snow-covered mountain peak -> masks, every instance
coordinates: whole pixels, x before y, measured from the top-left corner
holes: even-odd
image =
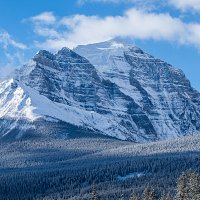
[[[122,40],[116,39],[112,39],[110,40],[105,42],[94,44],[94,47],[96,44],[96,48],[102,50],[110,50],[123,49],[127,48],[131,46],[132,45],[128,44]]]
[[[101,43],[78,46],[74,51],[67,48],[63,48],[55,54],[49,52],[44,50],[40,51],[25,65],[19,70],[13,79],[0,83],[0,127],[3,137],[12,133],[18,137],[22,137],[25,132],[30,134],[30,128],[33,133],[47,134],[52,131],[55,134],[59,134],[61,129],[63,135],[73,134],[75,130],[82,134],[83,129],[86,132],[90,131],[126,140],[127,139],[139,142],[161,140],[200,132],[200,94],[191,87],[189,82],[181,71],[176,69],[170,65],[144,52],[140,49],[134,46],[115,39]],[[49,127],[56,128],[49,131]]]
[[[103,43],[105,44],[103,45],[107,44],[107,45],[112,47],[115,48],[125,48],[132,47],[136,46],[134,45],[132,40],[125,38],[119,37],[115,37],[117,38],[114,38],[104,42],[101,42],[98,44]]]
[[[16,71],[15,76],[19,77],[18,78],[18,80],[20,76],[27,76],[28,75],[35,69],[36,65],[36,61],[33,60],[35,59],[33,59],[29,60],[25,65],[23,65],[21,69],[17,70]]]
[[[118,51],[122,51],[131,47],[133,47],[133,44],[129,43],[124,40],[119,38],[114,38],[116,39],[113,39],[103,42],[96,43],[92,44],[84,45],[80,45],[75,48],[75,52],[78,49],[82,50],[80,49],[87,47],[87,51],[93,51],[95,50],[104,52],[109,51],[113,51],[117,52]]]
[[[36,60],[41,57],[43,57],[50,58],[50,59],[54,58],[54,54],[51,53],[51,52],[44,50],[40,50],[40,52],[39,50],[33,58],[33,60],[37,59]]]
[[[70,49],[65,47],[62,48],[62,49],[58,51],[55,55],[57,61],[63,63],[65,62],[71,64],[79,62],[83,62],[88,63],[88,61],[84,58],[79,55]]]
[[[146,53],[139,48],[135,46],[132,42],[127,42],[127,41],[120,38],[115,38],[117,39],[112,39],[107,41],[93,44],[83,45],[78,46],[73,50],[77,53],[87,58],[93,65],[98,66],[102,66],[98,69],[102,72],[103,72],[105,66],[109,69],[113,71],[113,67],[111,67],[111,65],[113,66],[113,58],[117,58],[118,56],[118,60],[124,58],[124,54],[130,55],[137,58],[153,59],[154,57]],[[118,68],[122,68],[125,66],[118,65]]]
[[[56,55],[69,56],[74,53],[72,50],[66,47],[63,47],[62,49],[58,51]]]
[[[128,45],[121,48],[101,48],[104,47],[109,47],[113,41],[110,41],[101,43],[82,46],[78,46],[75,50],[77,53],[87,58],[96,68],[102,77],[109,80],[117,85],[123,93],[131,97],[146,112],[153,122],[154,126],[158,132],[162,133],[162,138],[180,135],[196,132],[200,132],[200,94],[193,89],[182,71],[175,68],[167,63],[148,54],[139,48],[132,45]],[[190,119],[190,115],[195,115],[195,122]],[[191,110],[197,110],[194,112]]]
[[[133,42],[126,39],[120,38],[113,38],[115,39],[108,40],[108,41],[91,44],[84,45],[80,45],[75,48],[75,52],[78,52],[84,49],[84,50],[89,51],[103,51],[119,53],[123,53],[125,51],[129,51],[133,53],[140,54],[144,54],[146,53],[139,48],[134,45]]]

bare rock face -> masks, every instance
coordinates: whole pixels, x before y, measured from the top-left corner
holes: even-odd
[[[138,48],[122,42],[120,41],[112,40],[107,42],[83,46],[78,46],[75,51],[88,59],[95,67],[98,70],[102,77],[112,82],[117,84],[121,91],[133,99],[140,107],[149,119],[156,132],[158,139],[164,139],[181,136],[189,134],[199,133],[200,129],[200,93],[192,88],[189,81],[181,70],[177,69],[170,65],[144,52]]]
[[[161,140],[200,132],[200,94],[191,87],[189,82],[181,71],[174,68],[172,66],[145,53],[140,49],[117,40],[110,40],[112,41],[78,47],[73,51],[67,48],[63,48],[55,54],[43,50],[38,52],[31,61],[21,68],[12,79],[0,83],[0,117],[1,139],[20,139],[26,137],[39,137],[43,136],[47,137],[51,136],[56,137],[80,137],[101,135],[115,137],[119,139],[143,142]]]

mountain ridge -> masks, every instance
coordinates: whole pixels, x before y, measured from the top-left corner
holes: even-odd
[[[123,44],[117,40],[112,40],[107,42],[87,46],[79,46],[73,51],[67,48],[63,48],[55,54],[49,52],[44,50],[39,51],[30,62],[17,72],[16,76],[9,80],[0,83],[0,104],[1,108],[0,115],[0,126],[2,130],[1,138],[11,135],[15,138],[23,138],[30,130],[38,134],[45,133],[46,137],[50,131],[55,135],[67,138],[69,134],[73,134],[73,130],[70,130],[69,124],[81,129],[90,130],[93,134],[98,133],[124,140],[130,140],[138,142],[144,142],[162,140],[200,132],[200,94],[191,87],[190,83],[182,72],[174,68],[170,65],[144,52],[140,49],[131,45]],[[49,124],[53,126],[53,131],[48,128]],[[183,108],[183,115],[178,114]],[[23,125],[20,120],[26,120]],[[173,99],[178,97],[178,102]],[[178,105],[175,110],[176,103]]]
[[[137,103],[145,109],[146,104],[151,106],[152,101],[156,106],[156,107],[160,106],[160,110],[165,109],[165,106],[158,104],[163,104],[162,99],[166,100],[168,98],[169,103],[177,103],[184,104],[180,101],[194,101],[197,107],[197,110],[199,110],[199,92],[191,87],[189,80],[187,80],[184,74],[181,70],[177,69],[163,61],[143,52],[142,50],[136,47],[130,47],[130,45],[125,46],[125,51],[122,50],[118,51],[118,58],[116,58],[115,54],[116,49],[113,50],[108,47],[112,46],[113,40],[110,40],[103,44],[106,48],[102,48],[102,43],[98,44],[91,45],[79,46],[74,50],[81,55],[89,59],[90,61],[96,68],[104,78],[116,83],[120,87],[122,91],[128,93],[132,98],[137,99]],[[196,122],[198,125],[199,128],[199,115],[198,113]],[[178,101],[173,100],[176,97],[178,97]],[[185,94],[186,92],[186,97],[180,98]],[[184,108],[184,105],[180,106],[180,107]],[[175,117],[179,113],[175,113]],[[123,76],[120,75],[122,71]],[[173,98],[173,91],[175,96]],[[99,50],[99,44],[101,47]],[[117,46],[123,46],[122,44]],[[130,48],[130,51],[126,50]],[[175,105],[171,105],[171,106],[175,107]],[[189,105],[185,107],[189,108]],[[191,111],[191,116],[193,111]]]

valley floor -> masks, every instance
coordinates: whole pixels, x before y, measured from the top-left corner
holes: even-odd
[[[139,196],[147,185],[153,186],[158,196],[164,191],[175,193],[177,179],[183,171],[190,169],[200,172],[200,135],[173,140],[143,144],[137,144],[113,139],[95,138],[56,139],[47,138],[10,142],[1,142],[0,147],[0,199],[20,200],[31,199],[56,199],[83,200],[90,199],[92,190],[92,186],[94,181],[101,199],[118,199],[123,191],[126,200],[134,190]]]

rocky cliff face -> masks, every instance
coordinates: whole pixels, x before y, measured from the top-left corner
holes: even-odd
[[[93,64],[103,78],[107,79],[116,84],[117,84],[121,91],[133,99],[148,117],[157,133],[158,139],[164,139],[196,133],[200,131],[200,93],[192,88],[189,81],[185,76],[182,71],[177,69],[170,65],[144,52],[141,49],[119,41],[112,40],[107,42],[83,46],[78,46],[75,50],[76,52],[85,57]]]
[[[14,78],[0,83],[0,118],[1,138],[20,138],[34,136],[47,136],[52,135],[56,137],[67,137],[75,135],[82,136],[89,133],[93,135],[100,134],[115,137],[120,139],[141,142],[160,140],[200,132],[200,94],[191,87],[189,82],[181,71],[174,68],[166,63],[147,54],[138,48],[113,40],[106,42],[92,45],[80,46],[75,49],[76,53],[70,49],[64,48],[55,54],[45,51],[38,52],[31,61],[24,66],[17,72]]]

